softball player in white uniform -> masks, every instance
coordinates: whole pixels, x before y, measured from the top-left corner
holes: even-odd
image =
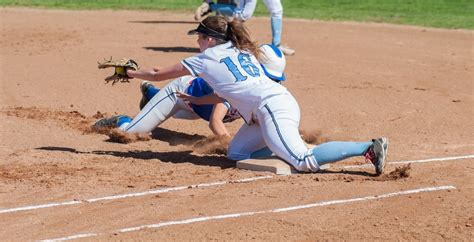
[[[201,118],[209,122],[209,126],[215,135],[226,135],[230,136],[223,123],[231,122],[241,117],[236,108],[232,108],[227,101],[215,104],[207,104],[197,105],[190,103],[186,103],[175,95],[179,92],[186,93],[192,96],[201,97],[213,93],[213,89],[200,77],[184,76],[174,80],[162,89],[157,88],[147,81],[143,81],[141,85],[142,98],[140,102],[140,108],[141,112],[133,119],[125,115],[119,115],[108,118],[101,119],[94,124],[93,128],[97,130],[107,127],[114,127],[130,133],[146,133],[150,132],[157,126],[166,120],[171,117],[182,119],[192,120]],[[259,48],[268,56],[267,62],[261,64],[262,68],[267,76],[277,83],[285,80],[284,71],[286,61],[280,50],[271,45],[263,45]]]
[[[228,158],[238,160],[254,157],[268,149],[300,171],[315,172],[319,170],[320,165],[354,156],[365,156],[375,164],[377,174],[381,174],[384,169],[389,140],[385,138],[375,139],[371,142],[330,142],[311,149],[306,146],[299,133],[300,110],[296,101],[286,88],[272,81],[265,75],[256,57],[263,58],[248,33],[242,22],[236,21],[229,22],[222,16],[212,16],[203,20],[196,29],[187,34],[198,34],[198,43],[201,51],[198,55],[187,58],[175,65],[159,70],[154,69],[133,71],[127,70],[128,76],[159,81],[171,77],[189,74],[202,77],[214,89],[214,93],[204,98],[198,98],[182,93],[180,97],[193,103],[202,103],[202,99],[218,101],[225,99],[234,107],[238,109],[245,122],[232,141],[228,149]]]

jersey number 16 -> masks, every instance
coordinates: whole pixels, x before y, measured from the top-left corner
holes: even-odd
[[[254,65],[251,61],[250,55],[241,53],[238,56],[238,60],[241,67],[247,74],[253,77],[257,77],[260,76],[259,70],[257,66]],[[224,63],[236,79],[236,82],[245,81],[247,78],[247,76],[244,76],[230,57],[227,57],[220,60],[220,63]]]

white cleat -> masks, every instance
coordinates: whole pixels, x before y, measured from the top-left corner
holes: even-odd
[[[365,154],[366,159],[371,161],[375,167],[376,173],[378,175],[382,174],[384,171],[386,165],[387,159],[388,148],[389,142],[388,138],[383,137],[381,138],[373,139],[372,141],[373,143],[369,148]]]
[[[288,55],[293,55],[295,54],[295,50],[287,46],[283,45],[280,44],[278,47],[283,53],[284,54],[290,56]]]

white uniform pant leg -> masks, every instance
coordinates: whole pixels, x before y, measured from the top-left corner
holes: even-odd
[[[255,10],[257,4],[257,0],[241,0],[238,5],[238,6],[235,10],[234,15],[233,17],[238,20],[242,21],[246,21],[250,19],[252,16]]]
[[[272,152],[287,162],[300,171],[315,172],[319,170],[319,166],[312,154],[311,149],[308,149],[299,132],[300,112],[299,106],[293,96],[289,93],[270,98],[267,103],[257,111],[257,116],[265,143]]]
[[[191,110],[180,110],[176,112],[173,116],[173,118],[187,120],[196,120],[201,118],[191,109],[193,108],[188,108]]]
[[[267,9],[271,16],[272,17],[281,19],[283,16],[283,8],[280,0],[264,0],[264,4],[266,5]]]
[[[261,129],[258,124],[253,124],[249,126],[245,123],[239,130],[230,143],[228,148],[227,155],[229,159],[235,160],[239,160],[248,159],[252,153],[265,147],[266,145],[262,135]]]
[[[146,133],[150,132],[163,122],[175,114],[178,110],[187,110],[186,105],[182,100],[177,98],[176,95],[177,91],[185,92],[185,91],[189,85],[189,81],[182,78],[173,81],[162,89],[151,99],[134,119],[127,125],[123,125],[119,128],[130,133]]]

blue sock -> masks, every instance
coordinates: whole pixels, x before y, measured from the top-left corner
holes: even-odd
[[[122,115],[118,118],[117,127],[119,127],[123,124],[125,123],[129,123],[133,120],[129,117],[124,115]]]
[[[272,17],[271,19],[272,37],[272,44],[276,46],[279,46],[281,43],[282,25],[282,18]]]
[[[261,149],[254,152],[250,155],[250,158],[259,158],[271,156],[274,153],[267,147],[265,147]]]
[[[342,160],[351,157],[364,155],[367,150],[372,143],[373,142],[328,142],[313,148],[313,155],[317,161],[319,165],[323,165],[327,163],[330,163]]]
[[[160,90],[160,89],[155,87],[152,87],[148,88],[145,95],[148,100],[151,100]]]

